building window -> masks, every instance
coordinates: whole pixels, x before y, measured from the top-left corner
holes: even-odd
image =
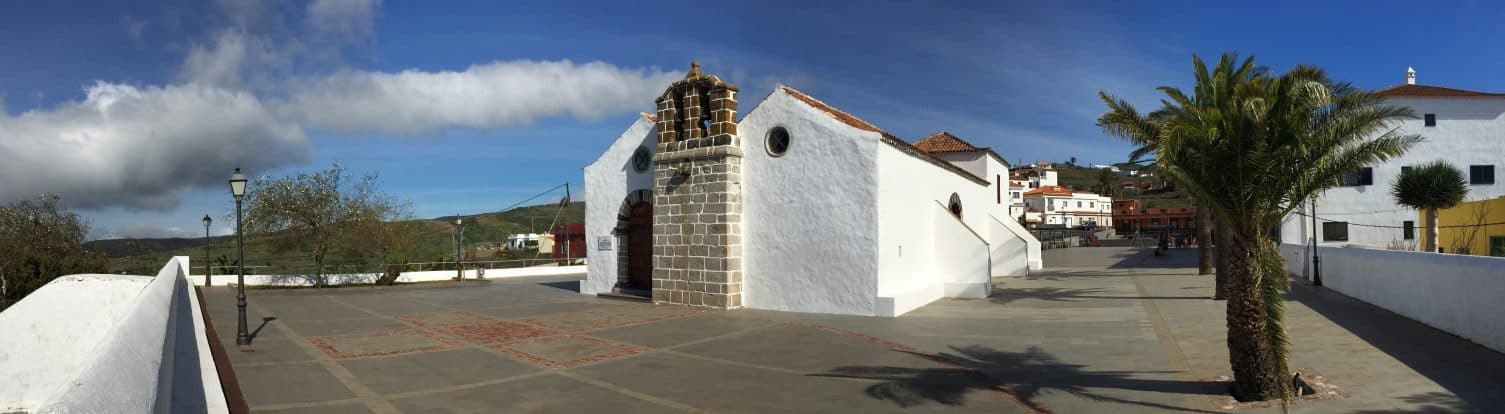
[[[1469,168],[1469,180],[1470,184],[1494,184],[1494,165],[1471,165]]]
[[[1082,208],[1084,202],[1078,201],[1075,203],[1077,204],[1077,208]]]
[[[1426,127],[1432,127],[1436,126],[1436,114],[1432,114],[1424,114],[1424,123]]]
[[[1002,196],[1002,188],[1005,183],[1001,179],[1001,175],[995,175],[996,195],[997,200],[997,204],[1001,204]]]
[[[1373,185],[1373,171],[1372,167],[1363,167],[1346,173],[1340,180],[1339,186],[1358,186]]]
[[[1415,238],[1415,234],[1414,221],[1403,221],[1403,240],[1412,240]]]
[[[1324,241],[1348,241],[1348,222],[1324,222],[1322,232]]]
[[[952,193],[948,203],[948,207],[951,213],[958,218],[961,218],[962,210],[962,206],[961,201],[957,193]]]
[[[1410,166],[1402,166],[1401,169],[1401,173],[1404,174],[1408,173],[1413,168]]]
[[[768,133],[766,139],[766,149],[769,154],[775,157],[779,157],[785,154],[791,143],[791,138],[789,132],[782,126],[772,128]]]
[[[1491,236],[1489,240],[1489,255],[1497,257],[1505,257],[1505,236]]]
[[[638,172],[645,172],[651,164],[651,155],[646,146],[640,146],[634,153],[631,159],[632,167]]]

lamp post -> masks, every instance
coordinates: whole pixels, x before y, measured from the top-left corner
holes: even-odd
[[[240,168],[236,168],[229,181],[231,192],[236,204],[237,270],[237,309],[238,315],[236,344],[245,345],[249,343],[246,318],[246,298],[244,288],[243,235],[242,230],[242,200],[245,194],[247,179],[241,172]]]
[[[206,214],[202,220],[205,230],[205,256],[204,260],[205,274],[205,287],[212,286],[212,275],[210,265],[210,253],[209,230],[212,223],[212,220],[210,216]]]
[[[462,219],[458,214],[454,222],[456,227],[456,231],[454,235],[455,254],[455,258],[457,269],[457,275],[455,280],[459,281],[463,281],[463,267],[461,263],[461,248],[460,243],[464,229],[462,226]]]
[[[1320,260],[1319,247],[1317,235],[1318,231],[1317,222],[1317,203],[1315,197],[1311,201],[1311,219],[1313,231],[1312,232],[1312,259],[1313,273],[1312,286],[1323,287],[1320,266]]]

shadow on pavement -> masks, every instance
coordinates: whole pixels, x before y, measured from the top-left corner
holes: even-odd
[[[1362,410],[1353,412],[1357,414],[1396,414],[1424,412],[1429,413],[1460,413],[1474,411],[1468,404],[1452,394],[1438,392],[1430,392],[1400,397],[1402,401],[1415,405],[1414,407],[1399,409]]]
[[[1505,377],[1498,374],[1505,371],[1505,355],[1399,315],[1338,293],[1296,282],[1287,296],[1288,300],[1299,302],[1457,396],[1435,393],[1427,393],[1403,397],[1406,401],[1438,408],[1461,407],[1466,408],[1447,412],[1460,412],[1505,407]],[[1404,412],[1418,412],[1412,408]]]
[[[1100,394],[1089,390],[1093,388],[1198,395],[1222,394],[1217,384],[1193,381],[1148,379],[1133,378],[1136,373],[1170,373],[1166,371],[1084,371],[1082,365],[1064,363],[1037,346],[1032,346],[1024,352],[1008,352],[981,346],[951,347],[954,352],[930,355],[898,350],[943,363],[961,365],[972,370],[951,367],[915,368],[880,366],[867,367],[859,366],[839,367],[819,376],[881,380],[864,391],[871,398],[890,401],[904,408],[930,402],[951,406],[964,406],[967,394],[973,391],[990,391],[1002,393],[1027,409],[1037,412],[1051,412],[1050,408],[1037,399],[1043,391],[1053,390],[1096,401],[1135,405],[1159,410],[1193,412],[1213,412]]]
[[[269,322],[277,319],[278,318],[269,316],[263,318],[261,324],[251,332],[247,336],[247,341],[253,341],[262,330],[266,327]]]
[[[572,292],[578,293],[580,281],[578,280],[566,280],[564,281],[543,282],[538,284],[540,285]]]

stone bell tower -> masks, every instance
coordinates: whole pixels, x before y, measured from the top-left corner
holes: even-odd
[[[652,295],[654,302],[727,309],[742,307],[741,234],[741,177],[742,153],[737,128],[737,88],[716,76],[702,73],[697,62],[693,62],[684,79],[675,82],[657,99],[658,135],[653,164],[653,250]]]

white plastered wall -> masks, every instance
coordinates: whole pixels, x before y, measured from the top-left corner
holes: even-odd
[[[652,168],[640,173],[633,168],[631,158],[638,147],[647,147],[651,155],[655,138],[655,123],[641,116],[594,162],[584,168],[586,208],[587,278],[581,282],[580,292],[584,294],[594,294],[611,291],[618,278],[618,250],[621,246],[621,238],[612,233],[618,223],[618,216],[622,202],[630,192],[640,189],[649,189],[652,185]],[[606,238],[612,242],[607,250],[597,244],[600,238]]]
[[[972,181],[956,173],[909,154],[887,143],[878,147],[878,260],[880,315],[896,316],[945,296],[944,280],[959,276],[942,274],[947,270],[937,268],[937,245],[953,243],[950,239],[937,241],[937,237],[954,238],[956,232],[939,232],[934,214],[938,204],[946,206],[952,193],[957,193],[964,209],[960,221],[975,234],[977,229],[985,229],[991,212],[1000,211],[991,186]],[[960,260],[969,265],[982,265],[986,279],[989,254],[985,248],[976,257],[962,258],[947,255],[947,260]]]
[[[745,116],[738,126],[744,154],[742,178],[743,222],[743,304],[749,308],[805,312],[874,315],[877,290],[876,230],[878,221],[873,207],[876,196],[875,157],[879,134],[853,128],[777,89]],[[766,152],[766,132],[777,125],[788,129],[792,142],[784,156],[775,157]]]

